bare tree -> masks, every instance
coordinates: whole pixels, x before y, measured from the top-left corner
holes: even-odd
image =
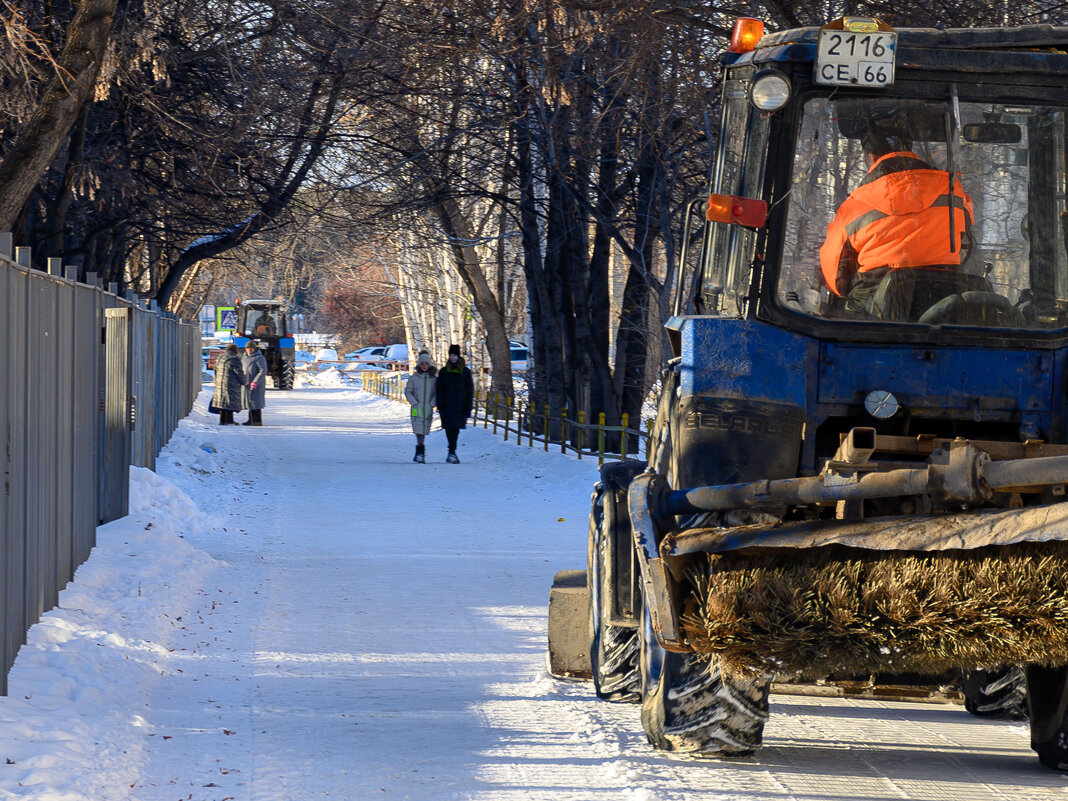
[[[107,47],[117,0],[81,0],[63,31],[65,37],[59,54],[53,60],[50,48],[41,47],[33,54],[33,31],[25,23],[18,7],[5,3],[9,18],[5,23],[8,44],[25,55],[28,49],[50,76],[44,90],[27,119],[21,121],[13,140],[0,157],[0,231],[11,231],[24,205],[63,145],[71,128],[91,100]]]

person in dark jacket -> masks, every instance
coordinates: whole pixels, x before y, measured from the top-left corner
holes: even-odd
[[[267,364],[265,356],[254,341],[250,339],[245,346],[245,351],[241,358],[247,384],[242,390],[242,407],[249,410],[249,419],[242,425],[253,426],[262,426],[262,410],[265,406],[265,395],[267,372]]]
[[[446,433],[448,444],[448,453],[446,461],[454,464],[459,462],[456,450],[459,430],[464,428],[473,408],[474,390],[472,374],[461,355],[459,346],[454,344],[449,347],[447,361],[438,374],[436,392],[436,403],[441,424]]]
[[[236,344],[231,343],[216,357],[215,366],[214,395],[211,404],[219,411],[220,425],[235,425],[234,412],[242,409],[242,388],[246,383],[245,374]]]

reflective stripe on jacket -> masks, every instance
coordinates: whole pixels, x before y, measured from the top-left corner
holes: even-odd
[[[432,366],[428,371],[422,372],[418,370],[409,376],[405,385],[404,394],[411,407],[411,420],[414,433],[424,435],[429,434],[432,422],[436,391],[436,376],[437,370]]]
[[[934,169],[910,152],[895,152],[879,157],[864,180],[839,207],[820,252],[821,272],[830,289],[842,297],[848,293],[855,273],[886,267],[893,269],[942,265],[960,265],[961,249],[973,219],[973,206],[959,179],[955,179],[952,198],[949,192],[948,172]],[[951,244],[949,206],[953,203],[953,240]]]

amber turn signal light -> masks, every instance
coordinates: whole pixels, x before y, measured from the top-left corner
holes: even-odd
[[[712,194],[709,198],[705,217],[710,221],[741,225],[746,227],[759,228],[765,224],[767,213],[767,205],[765,201],[735,196]]]

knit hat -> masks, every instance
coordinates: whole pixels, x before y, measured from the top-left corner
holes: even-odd
[[[431,364],[432,362],[431,358],[429,353],[425,351],[421,351],[418,356],[417,364],[423,364],[421,363]]]
[[[449,346],[448,355],[454,355],[460,356],[460,349],[459,345],[453,344]]]

